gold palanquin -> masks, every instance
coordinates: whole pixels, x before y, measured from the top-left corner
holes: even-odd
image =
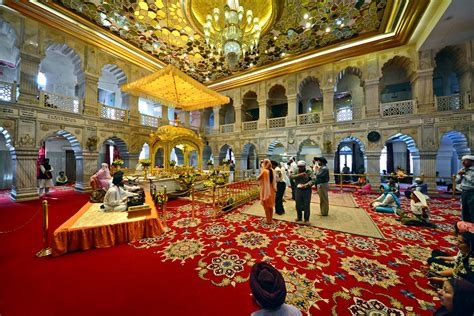
[[[156,101],[166,106],[170,106],[182,109],[187,111],[191,111],[230,103],[229,98],[210,89],[184,73],[172,65],[168,65],[167,67],[155,73],[128,84],[122,85],[121,90],[130,94]]]
[[[196,150],[198,155],[198,169],[202,169],[202,160],[204,145],[203,141],[193,130],[178,126],[166,125],[158,128],[155,133],[150,134],[149,144],[150,148],[150,157],[153,164],[158,150],[162,148],[163,154],[164,171],[170,171],[170,156],[172,149],[178,145],[183,145],[184,165],[189,165],[189,154],[194,150]]]

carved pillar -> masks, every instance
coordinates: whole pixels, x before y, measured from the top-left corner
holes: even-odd
[[[164,105],[162,105],[161,108],[161,114],[162,124],[164,125],[168,125],[169,123],[168,110],[168,106]]]
[[[234,153],[234,157],[235,159],[234,164],[235,164],[234,168],[233,177],[233,181],[235,182],[242,178],[243,172],[241,171],[241,167],[242,163],[243,163],[241,154],[240,153],[238,154]]]
[[[38,55],[34,55],[21,52],[20,73],[20,93],[19,100],[21,103],[32,104],[39,104],[37,98],[39,95],[39,91],[37,82],[37,78],[39,71],[39,65],[41,61],[41,57]]]
[[[416,174],[414,171],[414,176],[423,175],[426,177],[424,181],[428,186],[429,192],[436,192],[436,163],[437,151],[420,151],[419,155],[420,159],[420,174]]]
[[[258,129],[266,130],[267,128],[267,105],[266,100],[260,100],[258,101],[259,107],[259,112]]]
[[[11,199],[15,201],[21,201],[34,200],[39,198],[38,191],[38,187],[36,163],[38,156],[38,149],[34,148],[17,148],[15,151],[17,155],[13,155],[13,183],[10,195]]]
[[[370,152],[366,152],[367,165],[367,169],[366,171],[370,176],[368,177],[370,182],[372,186],[372,190],[373,190],[377,191],[379,187],[381,182],[380,171],[380,160],[381,152],[379,151],[375,151]]]
[[[334,88],[332,87],[328,87],[330,88],[325,88],[322,90],[323,94],[323,115],[322,122],[326,123],[330,122],[334,122]]]
[[[183,126],[187,128],[190,128],[191,124],[190,119],[190,112],[188,111],[184,111],[183,109],[182,113],[183,119]]]
[[[430,113],[435,111],[434,105],[433,84],[433,68],[428,69],[417,70],[411,82],[412,86],[412,90],[413,96],[417,103],[418,113]]]
[[[130,153],[128,156],[129,165],[129,169],[135,170],[136,168],[137,163],[138,165],[139,157],[140,153]]]
[[[75,188],[77,191],[81,191],[86,192],[91,190],[90,181],[90,177],[98,171],[98,166],[99,152],[83,152],[81,156],[76,154],[76,179]],[[77,170],[82,167],[82,175],[77,174]]]
[[[295,95],[289,95],[287,96],[288,106],[287,123],[286,127],[293,127],[297,125],[297,112],[298,108],[297,99],[296,93]]]
[[[129,95],[129,102],[130,120],[130,124],[133,125],[140,125],[140,115],[138,106],[139,98],[135,96],[131,95]]]
[[[374,79],[369,79],[365,80],[364,89],[365,87],[365,112],[366,118],[376,118],[380,116],[380,110],[379,106],[380,104],[379,83],[379,79],[378,78]]]
[[[84,110],[84,114],[96,117],[99,113],[98,100],[98,84],[99,78],[97,75],[86,72],[85,75],[85,89]]]
[[[217,106],[213,108],[214,120],[214,124],[213,129],[215,132],[219,132],[220,126],[220,112],[221,106]]]
[[[326,158],[327,162],[327,167],[329,168],[330,174],[329,183],[334,183],[334,174],[333,176],[334,170],[334,160],[335,156],[333,153],[327,154],[328,153],[322,155],[324,156],[322,157]],[[312,163],[308,162],[306,162],[310,165]]]
[[[234,128],[234,132],[241,132],[242,128],[242,106],[240,105],[236,105],[235,108],[235,117]]]

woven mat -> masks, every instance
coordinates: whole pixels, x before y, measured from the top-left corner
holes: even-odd
[[[383,235],[372,219],[363,208],[352,208],[334,205],[330,205],[328,216],[319,216],[320,210],[319,203],[315,203],[311,202],[311,208],[310,225],[315,227],[364,236],[385,239]],[[281,215],[274,214],[273,219],[296,223],[296,210],[294,201],[286,201],[284,204],[285,214]],[[250,215],[262,217],[266,216],[259,200],[258,200],[244,207],[241,212]]]

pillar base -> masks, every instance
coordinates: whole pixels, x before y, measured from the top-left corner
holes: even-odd
[[[83,193],[92,192],[92,188],[89,184],[78,182],[76,182],[74,186],[75,191],[78,192]]]
[[[37,188],[32,188],[30,189],[22,189],[18,190],[16,189],[12,189],[10,193],[10,199],[13,201],[17,202],[34,200],[38,200],[39,196]]]

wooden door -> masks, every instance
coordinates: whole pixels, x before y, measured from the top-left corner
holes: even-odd
[[[75,155],[73,150],[66,150],[66,165],[65,172],[68,179],[70,183],[74,183],[76,180],[76,164]]]

